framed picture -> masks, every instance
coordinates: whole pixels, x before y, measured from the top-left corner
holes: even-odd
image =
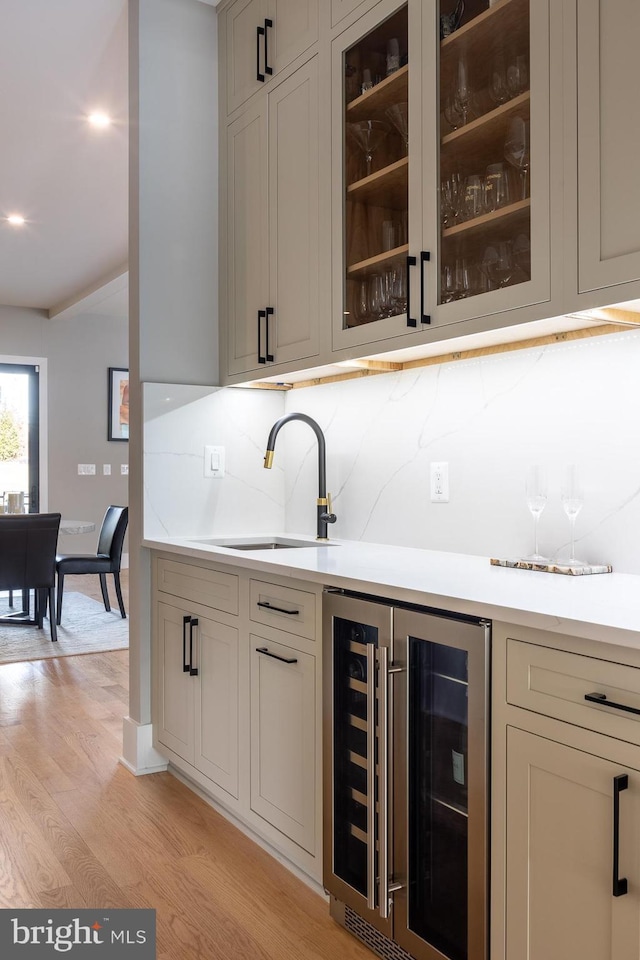
[[[128,441],[129,437],[129,370],[122,368],[108,368],[108,441]]]

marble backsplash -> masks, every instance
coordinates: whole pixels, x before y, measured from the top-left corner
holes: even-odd
[[[592,563],[611,563],[616,571],[640,573],[640,548],[635,532],[640,530],[640,376],[640,332],[623,330],[619,334],[574,341],[279,393],[254,390],[181,387],[180,401],[173,405],[160,399],[167,386],[145,384],[146,535],[157,536],[276,531],[314,534],[317,487],[317,446],[313,432],[304,423],[290,423],[279,433],[272,471],[261,469],[265,443],[272,422],[284,413],[303,412],[317,420],[327,437],[327,482],[338,521],[330,530],[330,536],[506,558],[532,552],[534,524],[525,503],[524,482],[528,466],[538,463],[548,467],[549,499],[540,521],[540,550],[554,559],[568,555],[569,526],[560,502],[561,475],[566,464],[578,464],[585,488],[585,502],[576,525],[577,555]],[[228,474],[221,482],[203,479],[203,444],[226,445]],[[445,461],[449,464],[450,502],[430,502],[430,462]]]

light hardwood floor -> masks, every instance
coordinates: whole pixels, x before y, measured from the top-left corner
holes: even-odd
[[[0,665],[0,907],[149,907],[157,910],[157,958],[165,960],[372,960],[373,955],[329,918],[327,903],[168,773],[135,778],[118,761],[121,749],[122,716],[127,712],[128,655],[127,651]],[[90,577],[69,578],[68,587],[100,598],[98,580],[94,595]]]

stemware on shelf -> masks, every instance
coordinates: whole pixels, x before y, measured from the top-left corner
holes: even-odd
[[[528,87],[528,74],[526,58],[524,55],[520,54],[508,65],[506,76],[506,82],[508,93],[510,98],[514,98],[524,92]]]
[[[489,94],[491,99],[495,105],[499,105],[507,101],[511,95],[508,88],[507,73],[505,66],[504,56],[502,51],[498,51],[493,59],[490,77],[489,90]]]
[[[521,199],[525,199],[528,195],[528,179],[530,160],[529,125],[522,117],[516,116],[511,120],[504,146],[504,158],[519,172],[521,179]]]
[[[368,177],[371,173],[373,155],[388,134],[390,128],[383,121],[371,120],[354,121],[347,124],[347,132],[363,153],[366,161],[366,174]]]
[[[501,288],[506,286],[511,282],[514,272],[514,267],[510,241],[500,241],[486,248],[480,265],[481,269],[494,288]]]
[[[581,510],[584,503],[584,493],[578,470],[574,464],[566,468],[561,490],[561,500],[564,511],[569,520],[571,529],[570,552],[568,563],[572,566],[585,566],[584,562],[579,560],[575,556],[575,526],[577,517]]]
[[[389,107],[385,112],[388,119],[401,136],[403,142],[405,153],[408,153],[408,103],[404,102],[399,102]]]
[[[458,59],[456,67],[455,82],[455,98],[462,115],[462,125],[466,125],[469,120],[469,114],[472,98],[472,89],[469,77],[469,71],[466,57],[462,56]]]
[[[546,505],[548,496],[548,488],[546,471],[542,466],[534,465],[529,468],[527,472],[525,486],[527,506],[534,519],[534,549],[532,554],[524,559],[539,563],[548,560],[539,552],[538,537],[538,528],[540,517]]]

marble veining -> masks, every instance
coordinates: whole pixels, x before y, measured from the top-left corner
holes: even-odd
[[[560,562],[568,556],[569,526],[559,499],[563,466],[577,463],[585,485],[585,502],[576,524],[577,555],[588,563],[611,564],[617,572],[640,573],[640,377],[640,331],[624,330],[618,334],[525,349],[376,376],[281,392],[228,388],[176,387],[177,400],[164,401],[167,385],[145,384],[145,409],[151,411],[145,425],[145,535],[154,536],[237,534],[271,532],[314,535],[317,461],[314,439],[305,425],[292,423],[278,440],[273,471],[263,471],[263,455],[269,430],[278,417],[298,410],[318,421],[327,440],[327,480],[337,518],[330,537],[488,557],[526,557],[533,549],[533,522],[525,503],[524,481],[528,465],[545,464],[549,475],[549,500],[540,521],[540,548],[551,560]],[[227,449],[227,476],[221,482],[203,479],[203,445],[224,444]],[[450,503],[431,503],[429,485],[431,461],[449,462]]]

